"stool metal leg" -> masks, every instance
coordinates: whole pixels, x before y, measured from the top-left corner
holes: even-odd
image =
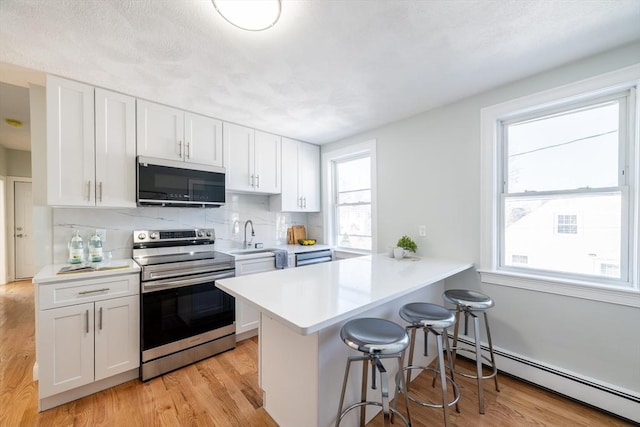
[[[436,338],[438,366],[440,371],[441,388],[442,394],[442,399],[444,415],[445,425],[447,427],[450,425],[449,418],[449,408],[447,398],[447,381],[445,368],[444,361],[442,353],[443,349],[442,336],[440,333],[436,333]]]
[[[340,401],[339,405],[338,412],[336,419],[336,427],[339,427],[339,423],[340,423],[345,394],[346,390],[348,377],[350,369],[351,362],[352,362],[351,358],[348,358],[346,366],[344,379],[342,388]],[[366,374],[365,377],[366,379]]]
[[[454,326],[453,343],[452,347],[453,353],[452,352],[453,365],[455,369],[455,367],[457,350],[458,342],[459,327],[461,316],[461,309],[460,305],[456,305],[456,322]]]
[[[449,367],[451,381],[455,389],[454,367],[453,363],[452,354],[449,342],[448,332],[445,327],[442,334],[444,338],[446,355],[447,356],[447,360]],[[456,402],[456,412],[460,414],[459,403],[459,398]]]
[[[367,373],[369,361],[364,359],[362,362],[362,373],[361,396],[361,402],[367,402],[367,377],[368,373]],[[365,427],[366,411],[366,406],[362,405],[360,409],[360,427]],[[375,382],[374,387],[375,389]]]
[[[479,411],[481,414],[485,414],[483,394],[482,373],[482,357],[480,341],[480,329],[479,318],[473,313],[471,313],[474,319],[474,327],[476,358],[477,381],[478,385],[478,389]]]
[[[499,389],[497,371],[497,366],[495,360],[494,352],[492,342],[489,324],[487,314],[488,313],[484,312],[484,318],[487,336],[487,339],[489,347],[491,361],[494,375],[495,387],[496,391],[500,391]]]
[[[413,366],[413,355],[415,347],[415,342],[416,332],[417,328],[413,327],[406,328],[411,330],[410,345],[408,362],[407,367]],[[407,369],[406,379],[405,384],[405,390],[408,395],[411,379],[411,369]]]

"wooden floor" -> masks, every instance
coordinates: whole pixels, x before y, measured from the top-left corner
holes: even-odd
[[[35,360],[33,287],[29,280],[0,286],[0,426],[202,426],[269,427],[277,425],[262,408],[262,393],[257,384],[257,339],[253,338],[242,342],[233,350],[144,383],[136,380],[41,413],[37,413],[37,383],[32,381],[32,370]],[[498,394],[490,385],[485,386],[486,415],[479,415],[477,409],[475,383],[463,378],[457,379],[463,396],[460,402],[461,414],[452,413],[452,425],[457,426],[622,426],[630,425],[619,419],[503,375],[499,377],[501,390]],[[419,427],[442,425],[442,410],[419,407],[411,402],[413,425]],[[423,374],[412,383],[412,389],[424,395],[434,393],[429,376]],[[382,425],[381,419],[374,419],[368,426]],[[402,425],[397,419],[395,426]]]

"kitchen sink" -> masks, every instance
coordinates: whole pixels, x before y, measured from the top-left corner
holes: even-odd
[[[243,249],[228,251],[227,254],[234,256],[235,260],[240,260],[258,258],[262,258],[273,257],[275,256],[271,250],[267,248],[260,248],[258,249]]]

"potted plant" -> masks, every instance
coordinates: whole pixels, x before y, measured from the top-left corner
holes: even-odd
[[[409,251],[415,253],[417,250],[417,244],[409,237],[405,235],[403,235],[398,241],[396,245],[398,247],[402,248],[407,251]]]

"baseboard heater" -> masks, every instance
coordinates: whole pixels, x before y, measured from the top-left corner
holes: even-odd
[[[633,422],[640,423],[640,412],[637,407],[640,403],[640,395],[635,394],[605,385],[554,367],[540,363],[501,349],[494,346],[494,352],[499,371],[566,397],[596,408]],[[465,348],[474,349],[475,342],[463,336],[459,336],[458,340]],[[481,342],[481,349],[488,352],[488,346]],[[470,358],[461,353],[461,357]],[[450,340],[454,339],[450,334]]]

